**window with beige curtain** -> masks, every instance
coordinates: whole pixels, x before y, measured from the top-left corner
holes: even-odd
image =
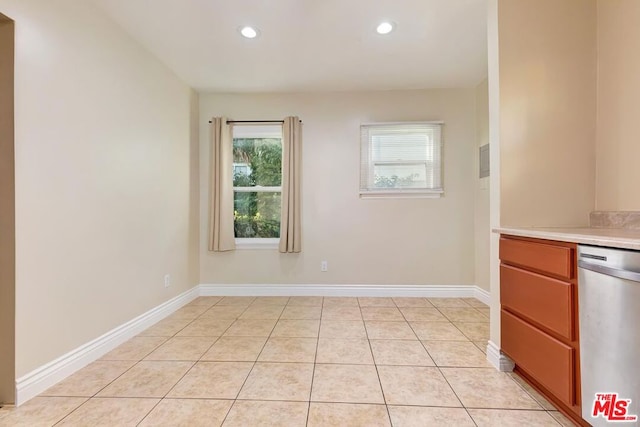
[[[236,248],[259,249],[278,248],[282,253],[301,251],[300,181],[301,161],[301,125],[298,117],[288,117],[280,124],[249,123],[245,124],[222,123],[217,119],[212,119],[212,131],[211,186],[212,190],[210,250],[217,251],[232,250]]]

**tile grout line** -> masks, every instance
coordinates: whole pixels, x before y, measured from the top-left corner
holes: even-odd
[[[460,403],[461,406],[465,411],[475,426],[478,427],[477,424],[471,415],[454,389],[451,385],[433,356],[431,354],[426,347],[424,343],[418,336],[410,322],[407,321],[410,327],[418,339],[418,340],[429,356],[433,362],[435,367],[438,371],[449,387]],[[444,316],[448,319],[438,308],[434,306],[438,312]],[[454,324],[450,320],[449,323]],[[404,318],[404,313],[401,312]]]
[[[190,368],[185,371],[185,372],[167,392],[158,401],[136,425],[137,426],[141,425],[144,421],[169,394],[188,374],[195,367],[198,362],[202,357],[218,340],[222,336],[219,336],[200,357],[200,359],[194,361]],[[222,301],[222,298],[213,304],[190,322],[177,332],[170,338],[167,341],[172,338],[175,338],[177,335],[179,333],[193,323],[221,301]],[[231,326],[230,324],[225,331]]]
[[[226,414],[222,421],[221,426],[225,423],[228,416],[238,401],[239,396],[247,381],[254,369],[257,363],[259,358],[270,339],[272,334],[278,323],[287,305],[285,303],[280,314],[274,323],[272,328],[254,362],[252,366],[238,390],[232,404]],[[257,298],[254,298],[249,307],[253,304]],[[239,317],[235,320],[239,320],[240,315]],[[287,304],[290,298],[290,296],[288,301],[287,299]]]
[[[371,343],[366,326],[366,324],[364,321],[364,316],[362,316],[362,308],[360,304],[360,300],[358,298],[357,300],[363,322],[365,326],[365,332],[367,339],[367,343],[368,343],[372,358],[374,364],[373,365],[376,371],[376,373],[379,383],[380,389],[383,399],[384,404],[388,418],[390,427],[392,427],[393,423],[391,417],[389,407],[384,390],[375,358]],[[395,302],[392,297],[391,300],[394,304],[397,310],[398,309]]]
[[[58,425],[92,399],[98,398],[97,395],[120,378],[136,366],[153,352],[166,343],[178,333],[198,318],[216,304],[215,302],[214,304],[202,313],[192,320],[186,325],[171,336],[158,336],[165,339],[164,342],[159,344],[144,355],[131,366],[92,395],[88,397],[82,395],[82,397],[87,399],[83,403],[68,413],[53,425]],[[141,420],[138,424],[140,424],[160,402],[162,397]],[[146,329],[148,329],[152,327],[160,321],[158,321]],[[128,398],[126,397],[122,397],[114,396],[111,398]],[[120,360],[104,360],[107,361],[120,361]],[[139,334],[131,338],[134,338],[140,336]],[[144,397],[150,399],[155,399],[157,398],[152,398]],[[150,336],[141,336],[145,338]],[[127,343],[130,339],[126,341]],[[128,360],[121,360],[126,361]]]
[[[324,299],[322,296],[322,302],[320,315],[320,319],[318,323],[318,327],[316,343],[316,349],[314,357],[313,368],[312,373],[310,390],[309,395],[309,400],[307,410],[307,416],[305,426],[308,427],[310,414],[310,409],[313,392],[313,387],[315,376],[315,371],[317,363],[317,358],[319,347],[320,330],[322,322],[322,316],[324,309]]]

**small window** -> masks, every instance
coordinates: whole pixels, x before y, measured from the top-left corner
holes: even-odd
[[[255,247],[262,247],[266,243],[272,243],[276,246],[280,235],[281,206],[282,160],[282,125],[233,125],[233,174],[234,196],[234,230],[237,243]]]
[[[443,192],[442,177],[442,148],[441,133],[442,123],[402,123],[361,125],[361,172],[360,193],[361,197],[440,197]]]

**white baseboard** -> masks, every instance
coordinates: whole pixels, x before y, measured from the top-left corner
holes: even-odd
[[[384,285],[342,284],[235,284],[231,285],[219,284],[200,284],[200,296],[333,296],[356,297],[388,297],[392,296],[399,297],[474,297],[489,305],[490,297],[488,292],[474,285]]]
[[[490,306],[491,304],[490,292],[481,288],[477,286],[474,286],[474,294],[473,296],[487,305]]]
[[[16,380],[16,406],[20,405],[44,391],[97,359],[199,296],[310,296],[381,297],[387,296],[404,297],[474,297],[487,304],[490,300],[488,292],[474,285],[392,285],[290,284],[280,285],[268,284],[236,285],[202,284],[179,295],[93,340],[32,371]],[[489,346],[486,353],[489,360]]]
[[[21,377],[16,380],[16,406],[20,405],[44,391],[102,356],[155,323],[164,318],[194,299],[200,294],[197,286],[156,307],[95,339],[40,367]]]
[[[510,372],[514,370],[515,365],[513,361],[501,352],[499,347],[494,343],[492,341],[488,341],[487,348],[487,359],[495,368],[501,372]]]

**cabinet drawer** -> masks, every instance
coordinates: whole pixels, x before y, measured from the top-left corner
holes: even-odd
[[[512,239],[504,237],[500,239],[500,258],[504,263],[512,264],[550,274],[563,278],[570,279],[574,277],[573,259],[575,249],[570,247]]]
[[[502,307],[526,317],[536,322],[570,341],[574,340],[573,308],[573,285],[569,283],[507,265],[500,265],[500,298]]]
[[[570,406],[576,403],[575,398],[575,374],[574,353],[573,349],[506,311],[501,310],[501,343],[502,351],[506,354],[523,370],[534,378],[560,400]]]

